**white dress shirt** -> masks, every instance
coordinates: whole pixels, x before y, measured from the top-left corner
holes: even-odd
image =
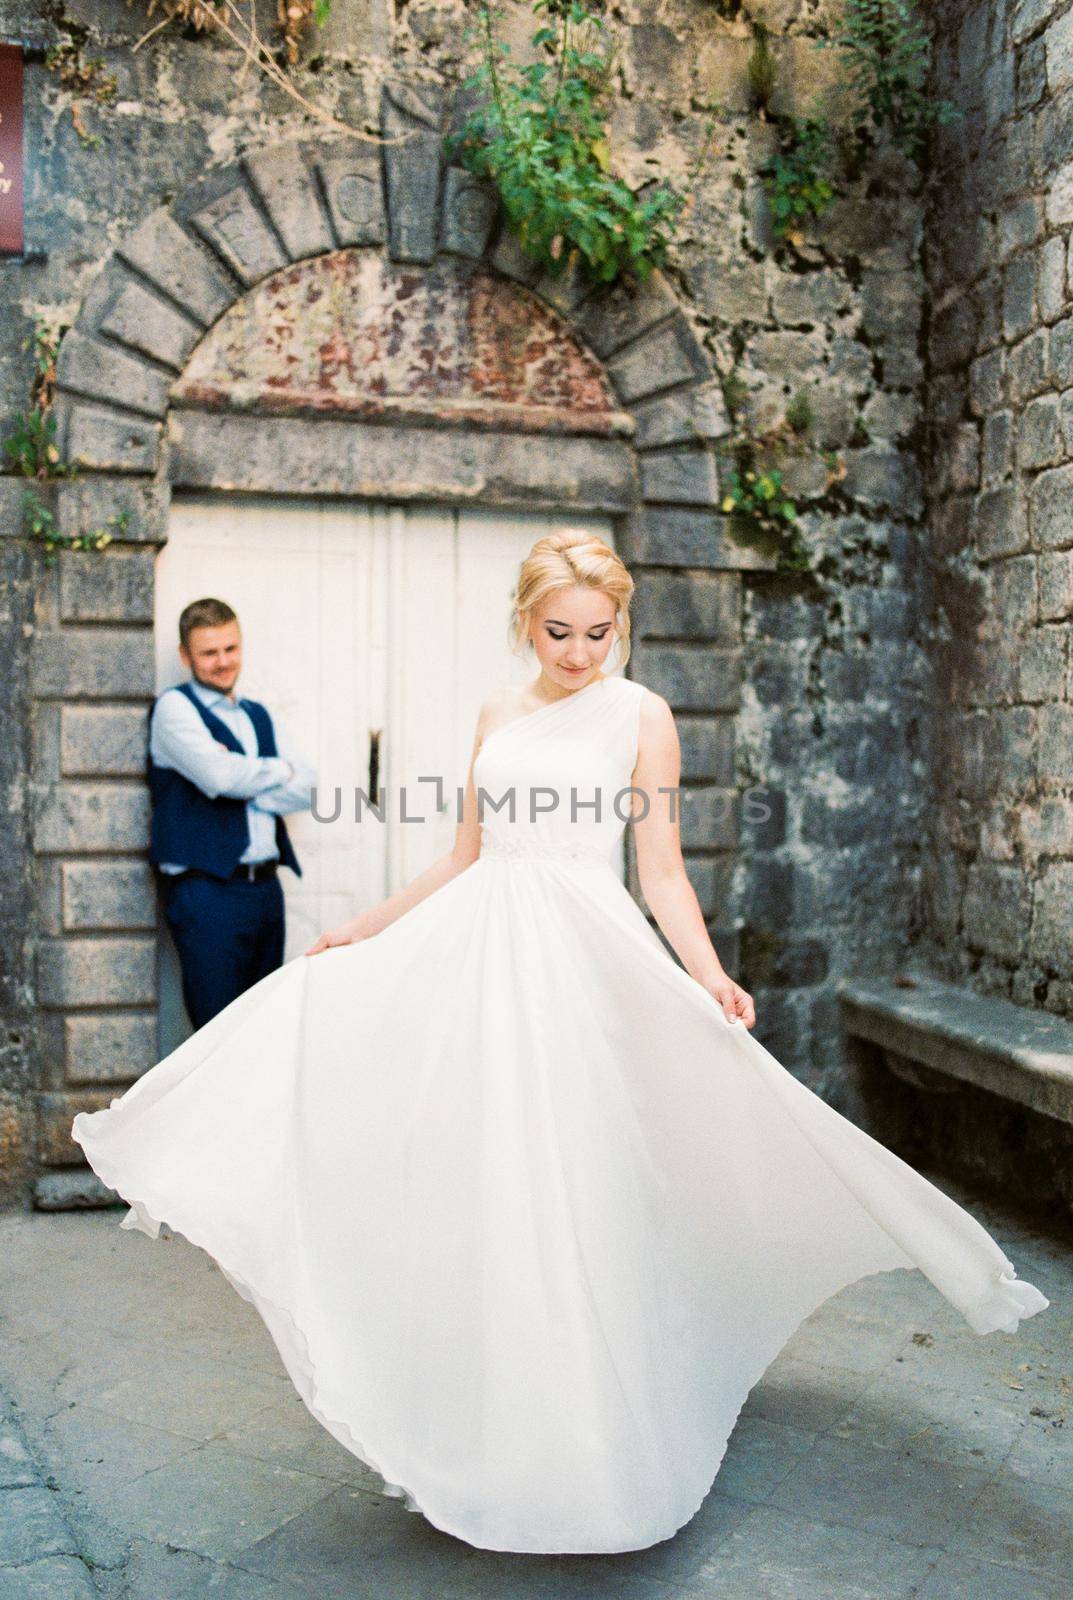
[[[286,730],[274,716],[272,720],[278,753],[277,757],[259,757],[255,727],[247,712],[228,693],[204,686],[191,677],[189,686],[205,707],[228,727],[247,754],[230,751],[217,741],[185,694],[177,690],[165,692],[155,705],[150,724],[150,755],[155,765],[178,770],[211,799],[222,796],[247,800],[249,843],[239,859],[244,865],[279,858],[275,838],[275,816],[309,808],[316,772],[295,748]],[[176,873],[185,870],[185,864],[160,863],[161,872]]]

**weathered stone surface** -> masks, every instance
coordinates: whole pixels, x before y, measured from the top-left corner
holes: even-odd
[[[705,780],[719,787],[733,788],[735,756],[735,719],[732,712],[710,716],[676,714],[675,720],[679,737],[681,757],[681,777],[683,781]]]
[[[155,283],[202,325],[207,326],[233,302],[237,291],[207,251],[198,245],[179,224],[167,208],[160,208],[149,215],[118,247],[119,254]]]
[[[710,368],[707,358],[684,317],[679,314],[654,328],[615,353],[606,364],[620,401],[626,404],[674,384],[710,376]]]
[[[452,166],[447,169],[445,176],[440,248],[476,261],[482,257],[496,219],[499,205],[498,195],[493,185],[461,168]]]
[[[91,1209],[114,1205],[117,1197],[88,1167],[74,1170],[46,1172],[37,1179],[34,1186],[34,1208],[43,1211],[61,1211]],[[86,1572],[86,1600],[93,1600],[94,1590]],[[54,1581],[58,1584],[68,1578],[66,1574],[56,1573]],[[73,1571],[68,1581],[78,1581]]]
[[[1018,466],[1029,469],[1057,464],[1063,456],[1064,447],[1059,427],[1059,405],[1057,396],[1047,395],[1029,401],[1020,418],[1018,445]]]
[[[710,450],[694,448],[644,453],[640,458],[641,488],[645,501],[660,501],[699,505],[717,505],[720,499],[718,470],[715,456]]]
[[[1006,485],[982,493],[974,500],[971,515],[971,526],[978,553],[982,559],[1017,553],[1027,547],[1028,532],[1022,499],[1013,485]]]
[[[239,168],[234,166],[213,171],[180,196],[173,209],[176,219],[199,234],[244,284],[248,286],[283,266],[287,258],[275,233],[255,201]]]
[[[642,450],[671,444],[714,440],[725,436],[732,430],[720,384],[716,379],[633,404],[632,412],[636,426],[635,445]]]
[[[1041,546],[1052,548],[1064,548],[1073,545],[1073,465],[1065,465],[1041,472],[1032,485],[1029,495],[1029,517],[1032,534]]]
[[[134,481],[126,477],[95,477],[81,474],[70,480],[61,480],[56,486],[56,512],[59,525],[65,532],[84,533],[103,528],[108,532],[114,546],[129,543],[162,543],[166,539],[169,498],[167,485]],[[124,519],[121,525],[115,520],[120,514]],[[117,556],[118,548],[110,553]]]
[[[701,639],[727,644],[739,644],[741,635],[741,578],[734,572],[694,573],[641,570],[635,578],[632,632],[636,640],[656,634]]]
[[[107,336],[178,371],[203,332],[199,321],[176,308],[168,299],[146,288],[117,257],[105,267],[92,286],[80,310],[77,326],[85,332]],[[108,397],[122,400],[122,392]]]
[[[630,285],[622,281],[608,288],[598,288],[574,318],[574,326],[597,355],[603,358],[659,323],[672,318],[678,309],[674,293],[663,274],[657,271],[652,273],[646,283]]]
[[[108,408],[75,401],[61,392],[57,397],[55,408],[61,436],[65,441],[64,459],[73,467],[93,471],[150,474],[155,470],[162,424],[143,418],[136,418]]]
[[[64,1017],[65,1059],[65,1079],[69,1084],[114,1083],[132,1080],[151,1068],[159,1059],[156,1010],[119,1013],[75,1014]]]
[[[155,556],[152,550],[116,549],[104,551],[61,551],[59,557],[60,597],[60,619],[65,622],[152,622],[154,611],[154,582]]]
[[[248,176],[291,259],[295,261],[329,251],[334,245],[332,233],[320,202],[313,170],[306,162],[299,143],[274,144],[267,149],[245,155],[243,161]]]
[[[740,806],[739,796],[733,790],[713,787],[688,788],[683,794],[680,816],[680,836],[683,849],[733,850],[738,842]]]
[[[37,992],[39,1004],[50,1008],[95,1005],[134,1005],[156,1003],[156,940],[151,937],[117,937],[93,938],[47,939],[40,942],[37,955]]]
[[[39,697],[131,698],[154,695],[155,673],[152,632],[148,629],[123,630],[86,627],[39,632],[32,643],[32,691]]]
[[[33,846],[36,852],[67,854],[78,852],[121,851],[140,851],[148,847],[150,809],[148,788],[141,784],[115,782],[65,781],[49,792],[38,809],[33,830]]]
[[[60,724],[60,769],[64,776],[141,776],[145,775],[148,740],[148,707],[133,705],[97,705],[76,703],[62,705]]]
[[[85,1162],[85,1155],[80,1145],[71,1138],[71,1125],[75,1114],[84,1110],[89,1112],[106,1108],[114,1096],[114,1090],[104,1090],[87,1087],[63,1092],[42,1092],[37,1095],[38,1111],[38,1160],[49,1167],[80,1166]]]
[[[623,529],[628,559],[650,565],[718,569],[759,570],[774,568],[776,556],[756,550],[735,541],[729,530],[727,518],[714,510],[653,504],[630,512]]]
[[[289,491],[299,477],[306,492],[462,503],[571,506],[601,510],[623,510],[635,504],[634,460],[627,446],[620,441],[565,435],[531,435],[473,428],[461,443],[457,435],[444,429],[367,424],[360,428],[332,420],[214,417],[185,412],[171,415],[172,481],[193,486]]]
[[[1073,862],[1063,861],[1048,864],[1043,870],[1035,889],[1031,937],[1032,955],[1039,964],[1052,966],[1059,963],[1065,968],[1073,959]],[[1066,1120],[1073,1120],[1072,1114]]]
[[[387,206],[389,252],[393,260],[429,263],[435,255],[438,241],[440,173],[444,158],[441,129],[443,90],[430,85],[413,86],[390,83],[383,87],[381,105],[381,125],[384,136],[390,138],[406,135],[404,142],[384,147],[383,161]]]
[[[57,378],[60,387],[74,393],[101,400],[116,400],[129,409],[154,417],[162,417],[166,409],[169,380],[155,368],[114,346],[87,337],[76,328],[71,328],[62,340],[57,365]]]
[[[148,861],[66,861],[61,864],[61,887],[64,931],[111,930],[154,928],[157,922],[154,883]]]
[[[375,153],[344,151],[318,154],[317,165],[321,177],[336,239],[340,245],[348,246],[380,244],[384,241],[386,230],[380,161]]]
[[[740,649],[671,644],[641,641],[635,649],[636,674],[649,688],[665,697],[673,710],[723,711],[734,709],[740,702],[742,662]]]

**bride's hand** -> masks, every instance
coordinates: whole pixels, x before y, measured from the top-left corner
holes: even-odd
[[[752,997],[726,974],[722,973],[719,977],[706,981],[703,985],[722,1007],[729,1023],[740,1018],[747,1029],[755,1025],[755,1011]]]
[[[328,948],[359,942],[363,937],[356,922],[351,921],[321,935],[304,953],[308,956],[314,955]]]

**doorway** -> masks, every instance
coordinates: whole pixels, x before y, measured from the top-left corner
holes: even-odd
[[[304,875],[281,872],[287,918],[286,961],[299,954],[322,932],[400,888],[452,846],[456,823],[456,788],[464,785],[479,704],[492,687],[533,678],[532,661],[512,656],[507,638],[510,601],[520,562],[535,541],[560,526],[585,527],[615,545],[609,516],[506,511],[278,496],[175,495],[167,540],[158,557],[155,610],[157,693],[188,676],[178,657],[178,616],[189,601],[212,595],[236,610],[243,632],[243,664],[238,693],[263,702],[318,771],[313,809],[285,819]],[[174,1049],[189,1033],[171,934],[160,919],[160,1055]],[[382,817],[365,805],[356,821],[355,791],[375,799],[376,786],[386,791]],[[434,785],[419,778],[443,778],[441,806]],[[620,844],[618,870],[626,871]]]

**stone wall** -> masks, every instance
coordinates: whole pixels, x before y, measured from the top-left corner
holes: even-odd
[[[937,973],[1025,1004],[1073,1015],[1073,723],[1069,651],[1073,591],[1073,315],[1067,238],[1073,218],[1073,15],[1049,0],[973,5],[947,2],[939,6],[935,88],[966,114],[941,140],[925,261],[931,303],[926,483],[933,562],[928,628],[936,675],[934,790],[928,805],[922,954]]]
[[[622,93],[613,133],[631,178],[641,180],[648,155],[684,172],[704,131],[697,100],[722,98],[721,130],[668,282],[687,365],[661,379],[644,346],[615,328],[596,354],[610,358],[618,394],[639,415],[646,397],[706,366],[744,378],[750,423],[765,428],[805,388],[817,419],[788,476],[803,517],[812,570],[802,575],[733,554],[713,512],[719,489],[705,468],[679,477],[673,449],[681,418],[642,438],[646,499],[663,503],[659,522],[622,527],[638,581],[635,672],[676,707],[694,808],[683,837],[721,956],[758,998],[758,1036],[791,1068],[838,1102],[854,1104],[840,1055],[832,986],[841,973],[896,971],[915,927],[928,668],[919,635],[923,524],[917,445],[922,400],[920,210],[912,174],[897,165],[861,179],[798,253],[776,248],[755,174],[774,131],[748,107],[748,25],[696,0],[679,7],[672,28],[653,4],[621,12]],[[151,568],[162,525],[153,456],[164,406],[160,381],[179,368],[162,348],[120,370],[121,351],[137,347],[136,325],[108,308],[108,273],[161,277],[172,257],[136,251],[175,199],[180,238],[238,292],[283,260],[301,258],[256,152],[319,133],[285,95],[250,73],[236,82],[235,56],[210,40],[159,35],[132,55],[146,20],[123,0],[74,0],[41,10],[0,1],[0,36],[44,45],[72,31],[120,80],[117,104],[84,114],[102,142],[87,148],[73,130],[68,97],[36,57],[27,81],[28,260],[3,264],[0,376],[4,413],[23,407],[31,373],[21,342],[38,307],[80,324],[64,356],[64,422],[74,451],[122,476],[130,524],[103,559],[66,558],[52,571],[19,540],[17,485],[0,478],[3,578],[12,643],[3,665],[16,723],[33,731],[5,751],[7,795],[25,833],[6,863],[2,929],[8,992],[4,1140],[19,1147],[7,1165],[15,1194],[35,1170],[72,1160],[64,1141],[73,1106],[106,1103],[113,1085],[151,1060],[154,992],[139,739],[151,693]],[[460,7],[336,0],[316,65],[297,80],[334,112],[378,127],[384,80],[453,86],[462,77]],[[805,36],[823,20],[823,6],[754,5],[780,31],[778,104],[800,110],[832,64]],[[250,276],[202,209],[236,182],[277,257]],[[83,342],[103,338],[129,398],[123,427],[93,397],[102,358]],[[103,506],[94,476],[59,491],[62,520],[94,518]],[[509,26],[516,39],[532,30],[529,9],[516,5]],[[189,337],[225,308],[191,307]],[[41,1097],[36,1146],[25,1097],[34,1086]],[[723,807],[728,795],[753,788],[758,806]],[[178,280],[164,295],[185,306]],[[128,263],[105,267],[115,246]]]

